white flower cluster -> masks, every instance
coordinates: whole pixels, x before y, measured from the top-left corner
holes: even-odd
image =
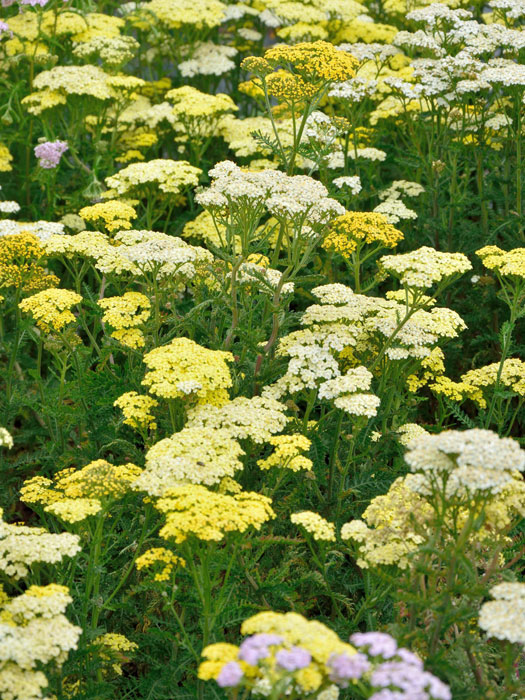
[[[222,75],[230,71],[235,68],[235,64],[231,59],[239,52],[234,47],[223,45],[217,45],[210,41],[205,42],[196,42],[191,48],[191,57],[178,64],[178,68],[182,76],[186,78],[198,75]]]
[[[525,471],[525,451],[521,449],[517,442],[509,438],[501,438],[490,430],[472,429],[465,431],[450,430],[434,435],[425,435],[410,442],[408,451],[404,459],[418,478],[410,482],[412,490],[426,495],[436,489],[448,499],[459,498],[471,498],[480,492],[498,494],[513,480],[515,471]]]
[[[371,98],[376,94],[378,87],[378,82],[375,80],[370,80],[358,75],[346,81],[338,83],[334,83],[329,92],[329,96],[335,99],[343,100],[352,103],[360,103],[366,98]]]
[[[212,182],[210,187],[197,193],[196,198],[197,202],[211,211],[240,206],[253,208],[257,205],[261,215],[266,210],[279,220],[294,220],[302,225],[324,225],[334,218],[344,213],[344,207],[335,200],[328,197],[328,191],[322,183],[304,175],[289,176],[278,170],[245,171],[231,161],[222,161],[209,171]]]
[[[440,339],[454,337],[465,328],[464,322],[456,312],[448,308],[417,309],[400,327],[400,321],[408,311],[403,293],[397,298],[395,293],[386,299],[356,294],[350,288],[340,284],[330,284],[313,289],[313,294],[322,301],[307,308],[300,320],[305,329],[295,331],[281,339],[277,354],[290,358],[286,373],[272,385],[265,388],[264,395],[279,399],[287,393],[291,394],[308,389],[314,389],[324,385],[323,393],[331,394],[340,385],[344,394],[345,379],[341,377],[338,359],[339,353],[348,348],[354,348],[360,353],[371,353],[372,359],[378,348],[387,343],[386,355],[390,360],[423,359],[428,356]],[[340,407],[353,410],[357,400],[340,397]],[[377,409],[376,399],[368,403],[374,403]]]
[[[15,214],[19,212],[21,207],[16,201],[8,200],[0,201],[0,213],[7,214]]]
[[[273,293],[280,283],[282,277],[282,273],[275,269],[266,267],[249,262],[245,262],[240,265],[237,276],[237,280],[240,285],[249,285],[254,287],[264,293]],[[281,294],[286,295],[293,294],[295,286],[293,282],[285,282],[281,288]],[[231,273],[229,273],[228,277],[231,277]]]
[[[490,637],[511,642],[516,644],[525,645],[525,583],[511,582],[505,582],[495,586],[489,591],[495,600],[484,603],[480,610],[478,624]]]
[[[348,370],[345,374],[320,384],[318,395],[320,399],[334,400],[334,405],[352,415],[371,417],[377,414],[377,409],[380,403],[380,398],[370,393],[365,393],[370,387],[373,376],[365,367],[360,366]]]
[[[5,448],[10,449],[13,447],[14,443],[13,439],[11,435],[7,429],[3,427],[0,427],[0,447],[7,447]]]
[[[418,214],[413,210],[408,208],[401,199],[393,199],[389,198],[384,201],[375,207],[373,211],[384,215],[389,223],[395,225],[401,220],[416,219]]]
[[[362,185],[361,180],[359,176],[341,176],[333,180],[333,183],[337,188],[342,189],[346,187],[349,189],[352,195],[357,195],[362,189]]]
[[[68,652],[76,648],[82,629],[70,623],[64,614],[67,606],[72,600],[66,587],[53,584],[45,586],[31,586],[22,594],[2,604],[0,628],[0,695],[6,698],[22,698],[20,694],[12,695],[13,687],[24,689],[24,698],[43,698],[42,691],[47,685],[46,677],[39,668],[41,664],[48,664],[52,662],[60,666],[66,660]]]
[[[210,264],[213,260],[213,256],[207,249],[197,246],[192,246],[180,238],[159,232],[143,230],[130,230],[117,233],[114,239],[123,245],[113,246],[108,243],[100,246],[95,265],[102,272],[106,274],[111,273],[121,274],[125,271],[138,276],[154,274],[159,278],[166,278],[176,276],[180,280],[192,279],[196,273],[196,265]]]
[[[438,251],[426,245],[409,253],[381,256],[380,265],[389,273],[399,278],[402,284],[408,287],[413,287],[421,289],[427,289],[446,278],[465,272],[473,268],[466,255],[459,253],[449,253]]]
[[[24,232],[33,234],[42,241],[47,241],[53,235],[61,235],[65,233],[65,228],[63,224],[56,222],[41,221],[31,222],[20,222],[10,219],[0,220],[0,236],[11,235]]]
[[[45,529],[5,523],[1,518],[2,512],[0,508],[0,570],[10,577],[19,579],[27,575],[32,565],[38,563],[56,564],[66,557],[74,556],[80,551],[79,536],[69,533],[62,533],[56,534],[47,532]]]

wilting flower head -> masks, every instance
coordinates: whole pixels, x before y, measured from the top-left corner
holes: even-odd
[[[35,155],[39,160],[40,167],[47,169],[53,169],[59,164],[61,157],[68,149],[67,142],[57,140],[53,142],[45,142],[35,147],[34,151]]]

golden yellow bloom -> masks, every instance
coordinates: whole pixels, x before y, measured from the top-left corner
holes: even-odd
[[[496,246],[486,246],[475,252],[481,259],[484,266],[489,269],[494,270],[505,276],[510,276],[519,277],[525,279],[525,248],[516,248],[510,251],[505,251]]]
[[[157,547],[149,549],[136,559],[136,565],[138,570],[154,568],[158,570],[157,564],[161,564],[161,568],[154,575],[154,580],[160,582],[169,580],[173,569],[177,566],[185,567],[186,563],[184,559],[174,554],[168,549],[161,547]]]
[[[47,333],[55,332],[59,332],[68,324],[75,322],[75,317],[70,309],[76,304],[82,302],[82,296],[70,290],[50,288],[37,293],[21,301],[19,305],[21,310],[32,315],[38,328]]]
[[[270,499],[257,493],[244,491],[234,495],[215,493],[200,485],[191,484],[173,488],[162,498],[157,501],[156,508],[166,515],[166,524],[160,531],[160,536],[166,539],[172,539],[177,543],[183,542],[192,535],[204,541],[221,541],[228,532],[245,532],[250,526],[259,530],[263,523],[275,516],[270,504]]]
[[[347,52],[336,49],[332,43],[322,41],[300,43],[292,46],[286,45],[277,45],[272,47],[265,52],[264,58],[273,68],[280,66],[294,72],[310,82],[342,82],[353,77],[358,64],[357,60]]]
[[[122,675],[122,670],[121,665],[130,660],[123,652],[135,651],[139,646],[135,643],[130,641],[123,635],[115,633],[106,633],[95,638],[93,643],[99,647],[99,655],[102,660],[106,662],[117,675]]]
[[[113,405],[118,407],[122,410],[124,417],[124,423],[135,429],[143,429],[156,430],[157,426],[155,420],[155,416],[150,412],[153,408],[159,405],[155,399],[146,395],[141,395],[134,391],[130,391],[122,395],[115,401]]]
[[[51,512],[67,522],[78,522],[98,512],[108,505],[126,495],[131,489],[131,485],[140,475],[143,470],[131,463],[120,466],[113,465],[102,459],[92,462],[81,469],[68,468],[57,473],[52,480],[37,476],[25,481],[21,489],[21,498],[23,502],[43,505],[46,512]]]
[[[228,399],[226,390],[233,384],[227,362],[233,362],[233,356],[230,352],[209,350],[186,338],[176,338],[168,344],[154,349],[144,356],[144,361],[149,370],[146,374],[142,382],[154,395],[166,398],[195,398],[205,403],[225,403]]]
[[[335,251],[347,259],[363,243],[368,244],[377,243],[379,247],[395,247],[404,237],[403,233],[390,224],[384,215],[376,212],[348,212],[336,218],[331,224],[329,233],[322,244],[325,249]]]
[[[10,235],[0,236],[0,288],[7,287],[21,288],[25,292],[33,292],[55,286],[59,283],[59,279],[53,274],[49,274],[42,266],[41,261],[45,254],[45,248],[34,234],[23,232]]]
[[[151,306],[149,299],[144,295],[138,292],[126,292],[121,296],[109,297],[98,301],[98,305],[105,311],[101,319],[115,329],[110,335],[126,347],[135,348],[142,347],[145,343],[142,331],[137,328],[149,318]]]
[[[276,447],[274,451],[268,458],[258,460],[257,464],[261,469],[266,470],[274,467],[290,469],[292,471],[311,470],[313,465],[312,461],[302,453],[306,452],[310,448],[311,442],[307,437],[300,434],[295,434],[291,435],[280,435],[269,437],[268,443]]]
[[[10,153],[8,148],[4,145],[0,143],[0,172],[6,172],[12,170],[11,163],[14,157]]]
[[[137,212],[131,205],[115,200],[109,200],[109,201],[82,208],[78,213],[85,221],[94,222],[101,222],[108,232],[117,231],[121,229],[131,229],[131,221],[137,217]]]

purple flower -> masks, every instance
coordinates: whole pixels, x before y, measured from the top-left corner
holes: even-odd
[[[1,38],[3,34],[8,34],[12,37],[12,32],[10,29],[9,25],[4,21],[0,20],[0,38]]]
[[[331,671],[329,676],[331,681],[342,687],[348,687],[348,680],[361,678],[362,675],[370,669],[370,664],[367,658],[364,654],[358,652],[352,655],[344,653],[337,655],[332,655],[328,661],[328,665]]]
[[[42,7],[46,5],[48,1],[49,0],[19,0],[20,4],[23,5],[27,5],[34,6],[38,5]]]
[[[405,693],[398,691],[393,691],[386,689],[384,689],[372,695],[369,700],[407,700]]]
[[[393,688],[402,691],[407,699],[414,700],[452,700],[449,688],[429,672],[425,671],[421,665],[399,661],[388,661],[376,667],[371,676],[371,683],[373,687],[384,688]]]
[[[397,651],[397,643],[391,636],[385,633],[377,632],[367,632],[365,633],[355,633],[350,638],[351,643],[358,647],[367,647],[366,651],[371,656],[381,656],[385,659],[389,659],[395,655]]]
[[[396,656],[406,663],[408,663],[418,667],[423,671],[423,663],[419,657],[412,652],[405,648],[401,648],[397,650]]]
[[[293,672],[306,667],[310,664],[312,658],[310,653],[303,648],[292,646],[289,650],[283,649],[278,651],[275,658],[278,665],[282,668],[290,672]]]
[[[219,686],[223,688],[237,686],[244,675],[241,666],[237,662],[233,661],[226,664],[221,670],[216,680]]]
[[[251,665],[255,666],[262,659],[266,658],[269,654],[269,646],[282,643],[282,637],[274,634],[267,634],[263,633],[250,636],[242,642],[239,648],[238,658]]]
[[[51,169],[56,167],[59,163],[62,155],[68,150],[68,146],[67,142],[57,140],[53,142],[44,142],[35,147],[34,151],[35,155],[39,160],[39,165],[45,169]]]

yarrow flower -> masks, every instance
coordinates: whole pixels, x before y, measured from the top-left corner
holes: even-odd
[[[37,293],[21,301],[19,305],[21,310],[32,315],[39,329],[47,333],[58,332],[62,331],[65,326],[71,323],[75,322],[76,318],[70,309],[76,304],[82,302],[82,296],[70,290],[60,289],[48,289]]]
[[[310,511],[302,511],[304,512],[293,513],[290,517],[291,522],[301,526],[318,541],[335,541],[335,529],[334,524],[329,522],[317,513]]]
[[[24,503],[42,505],[45,511],[53,514],[67,522],[73,523],[82,521],[89,516],[97,514],[130,492],[132,483],[140,476],[142,470],[132,463],[116,466],[100,458],[80,469],[68,468],[57,473],[52,480],[41,476],[35,476],[25,481],[21,489],[21,498]]]
[[[39,160],[40,167],[47,169],[53,169],[57,167],[63,154],[68,150],[68,146],[67,142],[58,140],[53,142],[45,142],[35,147],[34,150],[35,155]]]
[[[517,582],[505,582],[495,586],[490,590],[490,594],[495,600],[486,602],[481,606],[478,625],[486,632],[487,636],[517,644],[525,645],[525,584]]]

